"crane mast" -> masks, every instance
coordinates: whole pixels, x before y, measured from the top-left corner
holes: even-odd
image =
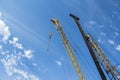
[[[105,75],[100,65],[98,60],[97,59],[96,55],[95,55],[93,50],[90,46],[89,42],[87,40],[86,34],[84,32],[79,22],[78,23],[79,19],[79,18],[72,14],[70,14],[70,18],[71,17],[75,20],[75,24],[76,23],[81,34],[85,42],[88,49],[93,60],[100,75],[102,79],[103,80],[107,80]]]
[[[74,55],[69,43],[65,35],[65,34],[62,29],[61,25],[60,25],[58,20],[54,19],[51,19],[51,21],[55,24],[58,31],[62,40],[65,47],[70,58],[74,68],[79,80],[85,80],[85,79],[82,72],[77,60],[76,61],[75,55]]]
[[[80,19],[72,14],[69,15],[75,20],[75,21],[82,35],[85,42],[92,57],[98,70],[100,75],[102,79],[103,80],[107,80],[107,79],[104,72],[106,72],[107,76],[108,74],[109,80],[120,80],[120,73],[112,64],[109,59],[105,54],[98,44],[97,43],[92,37],[90,34],[85,34],[84,31],[83,31],[81,26],[79,22],[77,21]]]
[[[110,80],[120,80],[120,73],[112,64],[109,59],[105,54],[98,44],[97,43],[90,34],[87,34],[87,35],[89,39],[89,43],[90,41],[91,46],[97,54],[95,55],[98,56],[99,61],[104,69],[105,69],[105,71],[108,76]]]

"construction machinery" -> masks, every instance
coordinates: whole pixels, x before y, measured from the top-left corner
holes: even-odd
[[[105,54],[98,44],[97,43],[92,37],[90,34],[85,34],[79,22],[79,18],[72,14],[69,15],[75,20],[75,24],[76,23],[85,42],[91,55],[94,62],[97,68],[102,80],[107,80],[107,78],[108,76],[109,80],[120,80],[120,73],[112,64],[109,59]],[[107,77],[106,76],[105,74],[107,74]]]
[[[120,80],[120,72],[114,67],[116,66],[113,66],[109,59],[104,52],[100,47],[98,44],[89,33],[88,35],[87,33],[88,41],[89,42],[91,47],[92,47],[96,54],[95,53],[96,57],[98,57],[99,64],[102,66],[108,76],[110,80]]]
[[[102,80],[120,80],[120,73],[116,68],[111,62],[109,58],[108,56],[107,58],[107,56],[95,40],[89,33],[85,34],[79,22],[79,18],[72,14],[69,15],[74,19],[74,20],[77,25],[80,32],[81,33],[87,47],[93,60],[98,71]],[[84,77],[82,70],[81,72],[81,68],[75,55],[72,50],[71,46],[63,31],[61,26],[58,20],[56,19],[51,19],[51,21],[55,24],[58,31],[62,40],[66,50],[67,50],[67,53],[69,57],[70,58],[74,68],[79,80],[86,80],[85,75]]]
[[[58,31],[62,40],[66,50],[67,50],[67,53],[70,58],[76,73],[78,77],[78,80],[85,80],[85,78],[82,72],[78,62],[72,50],[68,40],[67,39],[64,32],[63,32],[62,28],[59,23],[59,21],[55,19],[51,19],[51,21],[55,24]]]
[[[104,73],[101,67],[100,66],[99,62],[96,57],[93,50],[90,46],[88,40],[87,42],[87,38],[79,22],[79,18],[72,14],[70,14],[70,17],[72,17],[77,25],[80,32],[81,33],[84,40],[86,44],[92,58],[94,62],[99,73],[102,79],[102,80],[106,80],[105,74]]]

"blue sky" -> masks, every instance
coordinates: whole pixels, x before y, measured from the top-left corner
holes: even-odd
[[[118,0],[59,0],[61,1],[53,0],[49,1],[43,0],[24,0],[16,1],[12,0],[10,1],[4,0],[0,0],[0,76],[1,74],[0,79],[3,80],[59,80],[77,80],[74,70],[68,57],[59,35],[54,25],[50,22],[50,18],[55,18],[59,19],[65,33],[70,43],[77,51],[75,54],[80,64],[82,70],[87,80],[101,80],[99,75],[88,51],[80,33],[73,20],[70,16],[69,18],[69,13],[73,13],[74,14],[80,18],[80,22],[82,26],[86,33],[90,33],[98,42],[109,58],[113,64],[114,65],[118,65],[116,66],[119,70],[120,58],[120,31],[119,33],[120,27],[120,1]],[[53,34],[50,43],[49,51],[47,51],[48,44],[49,38],[49,33],[52,32]]]

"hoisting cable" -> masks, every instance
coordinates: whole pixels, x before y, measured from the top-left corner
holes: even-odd
[[[65,69],[64,64],[62,66],[63,71],[65,75],[66,80],[68,80],[67,73]]]
[[[86,55],[80,54],[79,55],[80,52],[85,53],[81,51],[79,47],[71,37],[69,37],[69,42],[73,51],[74,51],[74,55],[79,56],[78,58],[80,58],[82,55],[83,59],[81,57],[82,61],[81,59],[82,62],[85,58],[86,59],[88,63],[92,70],[93,67],[90,65],[89,59],[88,61],[87,57],[84,56]],[[84,63],[82,64],[85,65],[86,69],[86,71],[89,71],[89,68],[86,68],[89,66]],[[102,80],[100,78],[99,74],[97,74],[99,77],[96,77],[100,79],[98,80]],[[93,72],[96,73],[96,72],[93,68]],[[95,76],[91,74],[93,77]],[[88,75],[87,73],[86,75]],[[72,42],[72,43],[71,44],[71,42]],[[77,58],[77,57],[76,56],[76,58]]]
[[[49,52],[50,45],[52,36],[52,32],[50,32],[49,35],[48,44],[47,48],[47,52]]]
[[[86,65],[85,63],[82,64],[86,67],[86,71],[88,71],[90,73],[88,66],[89,65],[89,67],[91,67],[91,69],[93,69],[92,71],[95,73],[97,72],[93,69],[93,67],[90,65],[90,63],[89,63],[88,59],[85,57],[85,55],[82,54],[79,54],[79,52],[82,52],[79,47],[76,43],[74,43],[76,47],[76,48],[72,46],[73,49],[76,54],[75,55],[79,56],[79,57],[82,56],[83,58],[86,59],[86,62],[88,62],[88,65]],[[100,77],[96,77],[98,79],[99,78],[99,80],[101,80]],[[95,77],[94,75],[91,74],[92,75],[92,77]],[[83,61],[83,59],[81,58],[81,61]],[[86,73],[87,76],[88,74]],[[77,48],[77,49],[76,48]],[[89,78],[90,79],[90,78]]]

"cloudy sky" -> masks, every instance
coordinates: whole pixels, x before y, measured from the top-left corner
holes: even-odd
[[[74,14],[80,18],[80,22],[85,32],[85,33],[89,33],[92,35],[102,48],[110,60],[113,65],[119,70],[120,70],[120,28],[120,1],[118,0],[58,0],[60,1],[54,0],[49,1],[43,0],[22,0],[18,1],[12,0],[9,1],[5,0],[0,0],[0,80],[78,80],[70,60],[67,54],[60,37],[55,27],[50,21],[51,18],[54,18],[59,19],[61,25],[69,41],[69,42],[76,52],[75,54],[84,75],[87,80],[101,80],[97,70],[90,55],[86,46],[79,31],[74,22],[69,16],[69,12]],[[49,33],[52,32],[52,37],[53,38],[49,39]]]

